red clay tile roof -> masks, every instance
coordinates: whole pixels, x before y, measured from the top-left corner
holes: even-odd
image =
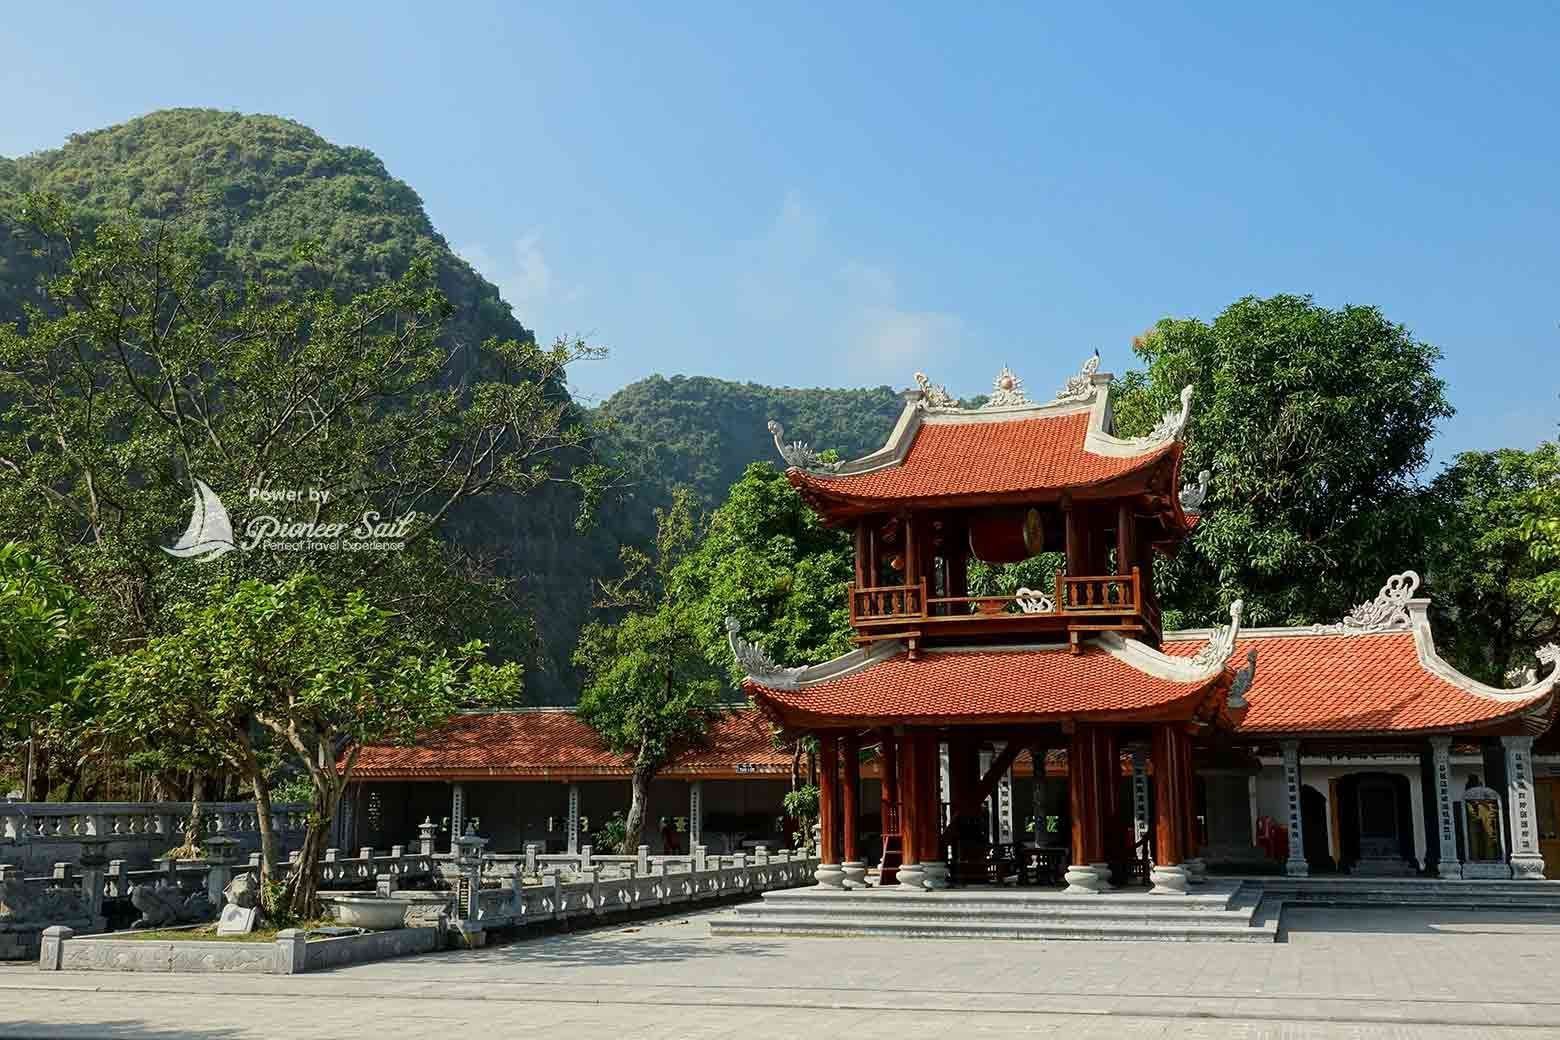
[[[1463,730],[1505,722],[1536,706],[1549,695],[1541,693],[1524,699],[1497,699],[1467,691],[1422,667],[1412,631],[1349,635],[1314,634],[1302,631],[1292,635],[1261,635],[1238,638],[1233,659],[1240,662],[1252,646],[1258,650],[1256,678],[1246,698],[1249,706],[1238,724],[1237,734],[1322,733],[1374,734]],[[1203,645],[1202,640],[1169,640],[1162,649],[1169,655],[1190,656]]]
[[[353,776],[363,779],[512,777],[516,778],[629,777],[629,760],[609,753],[589,726],[565,709],[462,714],[412,747],[370,746],[363,749]],[[789,773],[791,755],[774,749],[769,725],[757,711],[745,709],[723,714],[711,728],[707,745],[684,754],[659,774],[668,778],[756,773],[773,775]]]
[[[1080,653],[1072,654],[1064,647],[963,650],[924,650],[915,662],[902,652],[841,676],[808,683],[799,689],[778,689],[748,679],[743,686],[773,715],[792,725],[806,726],[854,719],[881,725],[894,722],[1007,721],[1037,722],[1063,718],[1185,718],[1223,674],[1189,683],[1153,676],[1090,644]]]
[[[1085,410],[1054,416],[969,422],[922,422],[903,462],[858,475],[827,475],[791,468],[787,476],[796,487],[828,497],[899,501],[953,496],[1000,495],[1083,487],[1102,483],[1150,467],[1181,448],[1177,442],[1166,443],[1139,455],[1118,457],[1095,454],[1084,449],[1091,414]]]

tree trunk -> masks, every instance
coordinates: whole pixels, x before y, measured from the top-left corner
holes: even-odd
[[[648,801],[648,788],[657,770],[655,765],[645,761],[642,755],[635,764],[631,777],[631,802],[625,826],[625,834],[623,854],[629,854],[631,850],[636,850],[641,843],[641,838]]]
[[[240,726],[235,740],[239,747],[241,770],[248,779],[254,795],[261,850],[261,868],[260,879],[262,884],[274,882],[276,869],[280,862],[280,851],[275,832],[269,782],[254,750],[248,726]]]
[[[332,824],[345,784],[333,765],[310,774],[315,786],[303,846],[286,879],[284,893],[290,912],[300,920],[311,920],[321,915],[318,895],[321,859],[328,844]]]
[[[278,852],[273,819],[269,785],[262,772],[257,772],[251,778],[256,809],[257,827],[259,833],[261,849],[261,864],[260,879],[263,884],[274,880],[275,867],[278,862]]]
[[[183,848],[198,852],[204,832],[204,807],[206,780],[206,774],[202,771],[196,770],[193,777],[190,815],[186,824]]]

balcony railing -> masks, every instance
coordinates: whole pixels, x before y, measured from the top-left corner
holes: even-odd
[[[854,626],[896,627],[901,623],[942,622],[973,617],[992,618],[1023,616],[1034,618],[1079,618],[1130,615],[1157,622],[1157,610],[1143,598],[1139,571],[1135,567],[1129,574],[1070,577],[1058,571],[1051,591],[1020,589],[1014,595],[929,597],[924,580],[916,584],[861,588],[851,587],[848,594],[851,622]]]
[[[852,623],[867,621],[918,619],[925,616],[926,594],[926,584],[923,579],[918,584],[858,589],[852,586],[850,592],[850,610]]]

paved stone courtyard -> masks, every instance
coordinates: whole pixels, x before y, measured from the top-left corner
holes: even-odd
[[[719,939],[708,936],[708,917],[724,910],[299,976],[248,977],[42,973],[20,964],[0,969],[0,1037],[342,1039],[381,1030],[403,1036],[517,1036],[547,1029],[620,1037],[877,1037],[941,1036],[1398,1038],[1560,1036],[1560,915],[1444,911],[1302,909],[1286,914],[1287,942],[1272,944],[1053,943],[803,939]]]

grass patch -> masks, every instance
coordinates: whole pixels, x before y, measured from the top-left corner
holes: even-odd
[[[279,930],[274,928],[258,928],[249,934],[229,935],[217,935],[217,925],[212,924],[191,928],[181,928],[104,934],[104,938],[157,941],[271,942],[275,940]],[[334,924],[330,919],[316,919],[299,923],[292,926],[306,930]]]

